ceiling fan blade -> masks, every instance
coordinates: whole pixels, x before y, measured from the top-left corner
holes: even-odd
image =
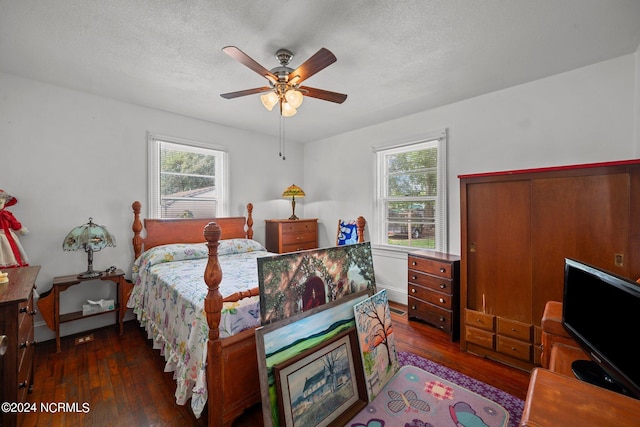
[[[322,48],[297,68],[289,74],[289,82],[298,77],[293,83],[298,84],[325,68],[333,63],[337,61],[337,59],[334,54],[325,48]]]
[[[265,87],[261,87],[257,88],[249,89],[233,92],[221,94],[220,96],[226,99],[231,99],[244,96],[274,90],[270,87],[266,86]]]
[[[323,100],[341,104],[347,99],[347,95],[343,94],[305,86],[300,86],[298,90],[301,90],[305,96],[307,96]]]
[[[275,75],[254,60],[238,48],[234,46],[227,46],[222,49],[222,51],[231,57],[249,68],[264,77],[267,78],[274,79],[271,81],[277,81],[278,79]]]

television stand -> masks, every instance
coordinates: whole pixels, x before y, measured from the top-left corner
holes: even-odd
[[[580,380],[606,389],[611,391],[633,397],[628,390],[610,376],[594,362],[590,360],[576,360],[571,363],[572,370],[576,378]]]

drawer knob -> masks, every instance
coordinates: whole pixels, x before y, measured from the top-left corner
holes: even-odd
[[[414,287],[413,289],[412,287],[411,292],[415,294],[416,292],[417,294],[417,291]]]
[[[445,303],[445,299],[443,298],[439,298],[439,302],[441,303]]]
[[[411,309],[414,310],[418,309],[417,308],[416,305],[412,305]]]
[[[446,284],[445,283],[441,283],[439,287],[441,288],[439,289],[444,289],[446,288]]]
[[[28,310],[28,306],[26,307],[22,307],[19,309],[19,313],[26,313]]]
[[[443,267],[441,267],[440,270],[441,273],[445,273],[446,271],[447,270]]]
[[[19,347],[20,349],[24,349],[24,348],[28,347],[29,343],[29,341],[26,341],[21,343],[20,342]]]
[[[412,278],[412,280],[415,280],[413,281],[417,280],[417,276],[413,275]]]
[[[8,339],[6,335],[1,335],[0,338],[0,356],[3,356],[6,352],[8,344]]]
[[[18,384],[18,389],[26,388],[27,386],[27,381],[24,381]]]
[[[440,316],[440,321],[443,322],[445,321],[445,318],[442,316]]]

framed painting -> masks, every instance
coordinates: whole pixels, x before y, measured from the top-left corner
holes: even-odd
[[[288,427],[303,426],[312,426],[323,427],[342,426],[359,412],[368,403],[355,328],[350,328],[335,337],[312,348],[296,357],[274,366],[274,372],[279,409],[283,425]]]
[[[392,377],[396,374],[400,367],[395,345],[395,338],[392,325],[387,294],[385,288],[369,298],[355,305],[354,310],[355,320],[365,378],[369,402],[373,400]]]
[[[347,296],[341,299],[268,325],[258,327],[255,332],[264,426],[269,427],[282,425],[278,404],[274,366],[280,366],[323,343],[327,342],[346,331],[355,327],[354,310],[354,305],[366,299],[371,295],[370,291],[364,290]]]
[[[265,325],[340,299],[346,295],[366,289],[375,289],[375,281],[370,242],[358,244],[297,252],[268,257],[258,258],[258,272],[260,299],[261,323]]]

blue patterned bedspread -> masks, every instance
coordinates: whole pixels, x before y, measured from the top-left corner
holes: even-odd
[[[141,324],[145,329],[155,348],[160,350],[166,361],[165,372],[173,372],[177,385],[175,396],[177,403],[183,405],[190,399],[192,409],[196,417],[200,416],[207,400],[206,371],[207,342],[209,330],[204,309],[204,300],[207,293],[207,288],[203,278],[208,256],[206,244],[175,244],[156,247],[142,254],[135,262],[132,270],[133,290],[126,307],[132,308]],[[224,297],[242,290],[247,290],[258,286],[257,258],[271,255],[256,241],[245,239],[221,240],[218,252],[223,275],[220,291]],[[220,326],[220,337],[224,338],[259,325],[260,313],[259,300],[257,296],[234,303],[224,303]]]

